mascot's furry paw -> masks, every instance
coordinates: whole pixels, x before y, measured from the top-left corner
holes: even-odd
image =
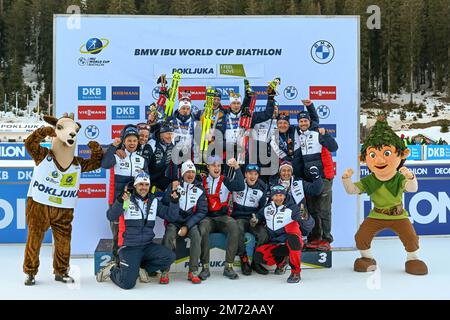
[[[97,151],[101,149],[101,147],[99,143],[95,141],[91,141],[88,143],[88,147],[93,151]]]
[[[405,271],[410,274],[415,275],[424,275],[428,274],[428,270],[427,266],[423,261],[419,260],[410,260],[405,263]]]
[[[375,271],[376,269],[376,261],[373,259],[366,258],[362,257],[355,260],[354,265],[354,271],[359,272],[368,272]]]
[[[54,128],[50,126],[48,126],[43,128],[43,134],[44,134],[49,137],[55,137],[57,136]]]

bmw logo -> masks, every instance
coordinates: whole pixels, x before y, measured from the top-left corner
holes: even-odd
[[[286,99],[291,100],[295,99],[297,97],[298,93],[296,87],[292,86],[287,86],[284,90],[284,95]]]
[[[317,107],[317,112],[320,119],[326,119],[328,118],[330,114],[330,110],[328,106],[324,105],[321,105]]]
[[[90,38],[86,43],[86,44],[81,45],[80,49],[80,53],[85,54],[97,54],[99,53],[109,45],[109,40],[102,38],[103,39],[94,38]]]
[[[314,43],[314,44],[311,49],[311,55],[313,59],[316,63],[322,64],[326,64],[332,61],[335,53],[334,48],[331,43],[325,40],[321,40]]]
[[[78,60],[78,64],[81,66],[85,66],[87,62],[87,61],[84,57],[80,57]]]
[[[97,126],[93,125],[90,125],[86,127],[85,132],[85,136],[89,139],[96,139],[99,135],[99,130]]]
[[[158,100],[159,96],[160,87],[156,86],[156,88],[155,86],[152,92],[152,97],[156,100]]]

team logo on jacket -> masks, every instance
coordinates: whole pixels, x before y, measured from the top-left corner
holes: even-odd
[[[311,55],[314,61],[319,64],[326,64],[332,61],[334,57],[335,51],[333,45],[329,42],[325,40],[320,40],[313,44],[312,48],[311,49]]]
[[[85,134],[86,138],[91,139],[95,139],[99,136],[99,132],[100,132],[98,127],[94,125],[88,125],[85,130]]]
[[[297,97],[298,93],[296,87],[292,86],[287,86],[284,90],[284,95],[286,99],[291,100],[295,99]]]
[[[330,113],[330,108],[328,106],[324,105],[321,105],[317,107],[317,112],[320,119],[327,119],[329,117]]]

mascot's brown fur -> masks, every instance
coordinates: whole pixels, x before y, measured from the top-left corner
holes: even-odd
[[[46,231],[51,227],[54,240],[54,249],[53,264],[55,280],[65,282],[73,282],[72,278],[68,275],[70,254],[70,246],[74,205],[78,196],[79,181],[81,172],[88,172],[99,168],[103,154],[101,147],[97,142],[91,141],[88,145],[92,153],[89,160],[74,156],[76,145],[76,136],[81,127],[79,123],[75,122],[73,114],[65,114],[59,119],[45,115],[44,120],[51,125],[37,129],[25,140],[25,147],[35,162],[36,166],[28,195],[26,209],[26,218],[28,226],[28,233],[23,268],[27,277],[25,285],[35,285],[34,276],[38,273],[40,248]],[[39,146],[45,137],[53,137],[50,149]],[[68,201],[63,197],[70,194],[72,198]]]

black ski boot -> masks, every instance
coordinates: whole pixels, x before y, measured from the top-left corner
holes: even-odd
[[[223,275],[228,278],[233,280],[238,278],[239,277],[237,273],[235,272],[233,268],[233,264],[231,263],[226,263],[226,265],[223,272]]]
[[[262,264],[258,263],[256,263],[253,259],[251,266],[254,271],[259,274],[263,275],[267,275],[269,272]]]
[[[296,283],[300,282],[301,277],[300,274],[300,273],[291,272],[291,273],[287,280],[288,283]]]
[[[208,262],[207,264],[203,264],[203,266],[201,272],[199,274],[199,278],[204,281],[205,280],[209,277],[210,277],[209,264]]]
[[[241,270],[244,275],[251,275],[252,271],[252,269],[249,263],[249,260],[247,255],[245,253],[244,255],[240,257],[241,266]]]
[[[282,262],[279,264],[277,266],[274,272],[276,275],[280,275],[285,274],[288,262],[288,259],[286,258],[284,258]]]

